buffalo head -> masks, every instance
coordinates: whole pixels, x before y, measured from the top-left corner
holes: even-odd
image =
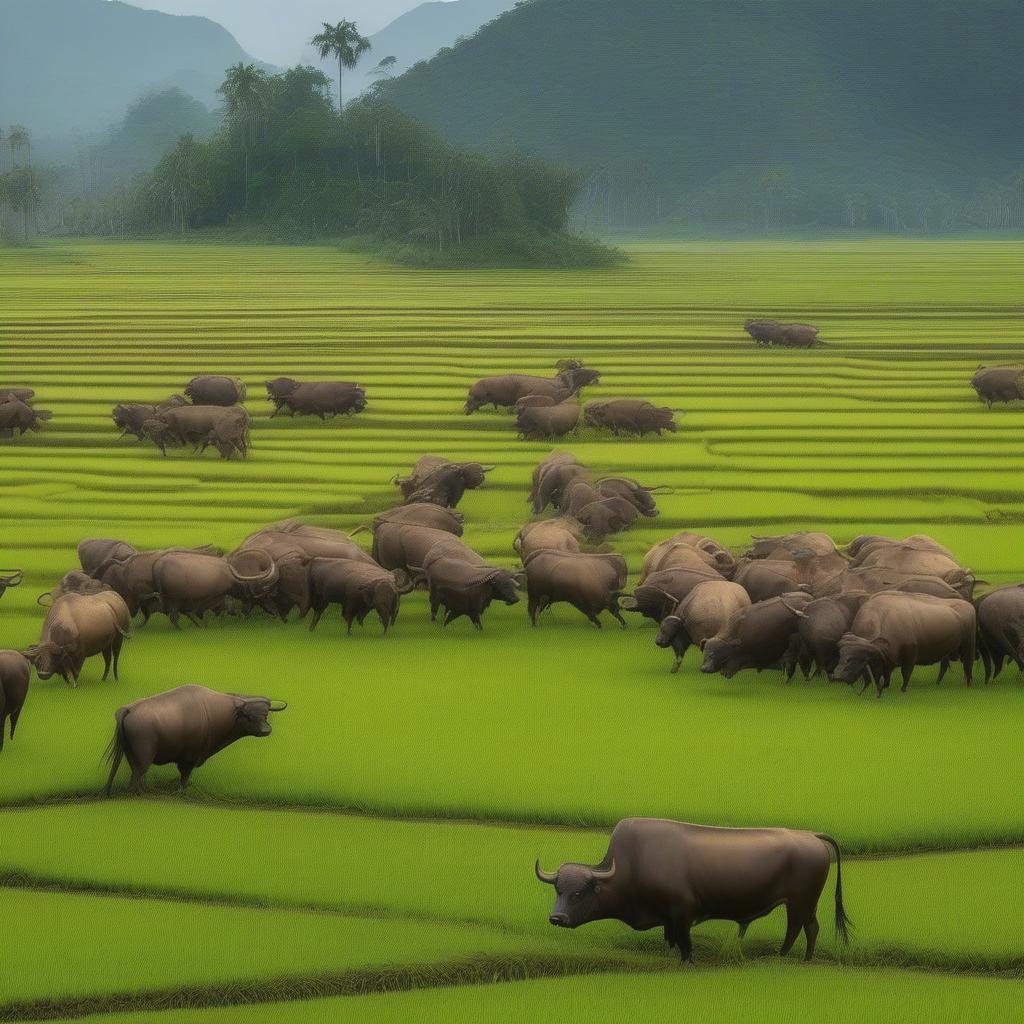
[[[251,736],[259,738],[263,738],[272,734],[272,728],[268,719],[269,714],[278,712],[287,708],[287,702],[275,702],[268,698],[234,695],[236,702],[235,719],[237,728],[240,736]]]
[[[661,622],[655,641],[656,646],[663,649],[671,647],[679,635],[683,630],[683,623],[680,617],[676,615],[670,615]]]
[[[856,680],[869,677],[875,681],[884,673],[885,665],[881,650],[874,644],[852,633],[846,633],[839,640],[839,661],[830,678],[852,685]]]
[[[538,860],[535,864],[535,874],[540,881],[555,887],[556,899],[554,907],[549,917],[550,924],[558,927],[575,928],[603,917],[603,903],[602,894],[606,885],[615,875],[616,868],[614,860],[608,868],[594,867],[573,863],[564,864],[554,873],[543,871]]]
[[[725,679],[730,679],[740,670],[740,666],[736,663],[736,657],[740,649],[739,641],[721,637],[715,637],[708,639],[703,649],[704,660],[701,666],[701,672],[707,674],[720,673]]]

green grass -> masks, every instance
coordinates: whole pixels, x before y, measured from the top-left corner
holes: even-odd
[[[498,464],[486,487],[465,497],[468,542],[509,566],[533,467],[550,446],[518,442],[506,415],[461,413],[466,387],[479,376],[513,369],[548,374],[557,358],[577,355],[605,372],[599,395],[637,395],[686,411],[676,435],[636,443],[585,431],[565,444],[590,466],[672,486],[659,518],[613,540],[635,571],[650,544],[676,529],[699,528],[740,549],[754,533],[823,528],[844,540],[858,533],[932,533],[993,584],[1024,578],[1024,455],[1019,440],[1024,408],[983,409],[967,383],[977,363],[1020,359],[1020,242],[636,246],[627,267],[591,272],[407,271],[331,248],[81,243],[0,252],[0,384],[31,384],[55,417],[42,434],[0,444],[0,564],[24,567],[27,582],[0,602],[0,647],[28,645],[39,633],[35,596],[72,566],[82,536],[121,536],[141,546],[213,542],[229,547],[266,521],[292,516],[350,529],[396,500],[388,479],[427,451]],[[1015,778],[1024,686],[1010,671],[996,684],[965,689],[957,671],[937,690],[934,670],[920,671],[910,692],[876,701],[823,681],[785,686],[774,673],[723,680],[699,675],[693,655],[675,678],[649,627],[596,631],[562,607],[531,631],[523,607],[490,611],[485,633],[432,627],[417,594],[387,639],[373,625],[347,639],[333,617],[311,637],[301,624],[222,623],[177,634],[158,620],[125,647],[122,682],[102,685],[91,663],[78,690],[35,681],[16,739],[0,756],[0,805],[98,794],[114,710],[126,701],[189,681],[289,699],[270,740],[239,743],[196,772],[192,799],[173,795],[173,771],[151,772],[158,798],[0,812],[5,839],[0,862],[24,954],[0,1000],[109,998],[182,989],[222,983],[245,1000],[269,999],[265,968],[275,946],[261,931],[251,964],[232,944],[246,922],[285,918],[283,973],[316,981],[314,996],[400,984],[381,965],[427,971],[407,983],[474,981],[493,963],[532,957],[535,970],[575,970],[598,954],[666,966],[654,940],[613,925],[549,935],[546,892],[530,876],[531,860],[599,856],[609,826],[625,814],[652,814],[726,824],[780,824],[832,831],[849,852],[1024,843],[1024,819]],[[589,1020],[644,993],[644,1006],[727,1005],[742,1017],[758,990],[774,993],[780,1017],[834,985],[839,1014],[871,991],[866,1019],[905,989],[921,996],[906,1012],[940,1020],[947,979],[853,971],[851,964],[895,963],[971,971],[1020,970],[1019,849],[849,863],[849,906],[859,928],[844,971],[762,967],[660,979],[578,981],[371,1000],[352,1013],[432,1016],[450,999],[453,1014],[484,1016],[496,1005],[525,1018],[552,998]],[[249,381],[255,448],[246,464],[156,451],[117,437],[108,415],[115,401],[164,397],[199,372],[232,372]],[[261,381],[280,374],[360,380],[372,403],[364,416],[336,421],[269,419]],[[158,917],[161,935],[196,913],[205,939],[164,958],[127,953],[131,969],[120,974],[113,935],[139,936],[140,906]],[[757,313],[817,322],[829,346],[809,352],[758,352],[741,332],[741,320]],[[41,929],[56,918],[62,949],[86,946],[69,988]],[[700,930],[708,963],[730,963],[739,955],[729,928]],[[782,934],[777,915],[752,930],[746,952],[755,959]],[[1006,1008],[1000,984],[965,983],[988,1016]],[[107,897],[22,892],[23,881],[109,890]],[[444,817],[596,827],[589,832],[444,822]],[[435,821],[376,821],[337,814],[344,809]],[[143,899],[160,893],[200,901],[194,905]],[[358,967],[363,982],[322,981]],[[284,1005],[260,1015],[307,1013]]]

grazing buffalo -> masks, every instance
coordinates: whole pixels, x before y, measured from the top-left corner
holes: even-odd
[[[773,559],[741,560],[734,575],[734,580],[746,589],[753,602],[760,602],[797,590],[811,591],[815,587],[823,585],[837,575],[837,571],[829,565],[822,566],[814,555],[790,561]]]
[[[13,741],[16,728],[29,688],[31,665],[24,655],[16,651],[0,650],[0,751],[3,751],[5,726],[9,718],[10,724],[10,737]]]
[[[749,559],[788,559],[812,554],[821,557],[828,557],[836,555],[838,550],[832,538],[825,533],[800,532],[790,534],[767,537],[753,537],[753,543],[743,556]],[[842,561],[835,564],[841,569],[846,563]]]
[[[845,593],[832,597],[817,598],[797,613],[799,620],[797,634],[799,646],[795,653],[795,660],[805,676],[821,673],[830,678],[839,664],[839,641],[849,632],[858,612],[869,595],[865,593]]]
[[[672,567],[673,563],[689,564],[691,560],[684,554],[677,550],[678,546],[688,547],[696,550],[701,561],[713,566],[723,577],[731,578],[735,571],[737,563],[732,553],[717,541],[710,537],[685,531],[676,534],[654,546],[645,556],[640,577],[641,583],[651,574]]]
[[[580,523],[572,517],[558,517],[551,519],[528,523],[521,529],[512,546],[524,561],[532,554],[540,550],[551,550],[574,553],[580,552],[583,529]]]
[[[224,458],[228,460],[235,451],[243,458],[247,456],[250,445],[249,435],[250,419],[245,409],[240,407],[198,406],[185,406],[162,409],[154,418],[145,422],[143,426],[145,436],[166,456],[168,447],[192,446],[195,451],[204,451],[212,443]]]
[[[677,673],[685,654],[692,644],[702,650],[707,640],[723,632],[733,614],[742,609],[750,606],[751,602],[747,593],[740,585],[724,580],[701,582],[679,603],[671,614],[662,620],[655,642],[659,648],[673,648],[675,659],[671,672]]]
[[[401,570],[390,572],[378,566],[349,560],[316,558],[312,560],[309,570],[312,618],[309,630],[315,629],[326,609],[333,604],[340,605],[342,618],[350,635],[354,621],[363,624],[370,612],[376,612],[385,632],[397,621],[401,596],[414,590],[410,577]]]
[[[268,715],[285,709],[287,704],[266,698],[218,692],[199,685],[186,685],[161,694],[140,699],[115,711],[115,731],[105,757],[112,764],[105,791],[109,797],[117,773],[123,759],[127,759],[131,772],[130,790],[133,794],[142,794],[145,774],[152,765],[175,764],[180,774],[180,785],[184,789],[193,770],[206,762],[210,757],[243,737],[266,737],[272,733]]]
[[[553,398],[560,403],[576,395],[585,387],[597,383],[601,377],[598,371],[584,367],[576,360],[564,360],[557,365],[558,375],[552,379],[526,375],[514,374],[485,378],[478,381],[470,388],[464,410],[468,416],[487,405],[493,405],[495,409],[511,409],[524,397],[538,395]]]
[[[181,407],[188,403],[181,395],[173,395],[165,401],[157,404],[129,403],[119,403],[112,409],[112,419],[116,427],[122,431],[121,436],[133,435],[139,440],[144,440],[146,436],[144,428],[146,423],[157,416],[164,409]]]
[[[456,539],[449,532],[415,525],[404,525],[400,523],[388,523],[383,525],[375,532],[372,553],[373,559],[381,566],[392,571],[398,569],[411,572],[422,568],[431,549],[437,544]]]
[[[115,681],[118,677],[119,656],[124,640],[130,637],[130,614],[125,602],[112,590],[95,594],[68,593],[58,598],[48,610],[39,644],[32,646],[23,653],[33,665],[40,679],[46,680],[56,674],[61,676],[69,686],[75,687],[85,662],[90,657],[103,654],[105,668],[102,680],[107,679],[112,667]]]
[[[836,857],[835,922],[837,933],[846,943],[850,923],[843,906],[840,847],[829,835],[778,828],[733,828],[711,827],[658,819],[633,818],[620,821],[613,832],[605,858],[595,867],[569,862],[550,874],[535,863],[536,878],[555,887],[556,901],[549,920],[553,926],[573,928],[598,920],[617,919],[637,931],[663,927],[667,944],[678,948],[683,962],[692,960],[691,927],[711,919],[737,922],[741,939],[751,923],[785,904],[788,926],[780,953],[787,954],[803,929],[806,939],[805,961],[812,959],[819,930],[816,909],[829,872],[832,849]]]
[[[300,382],[287,377],[265,382],[269,400],[274,404],[275,408],[272,418],[286,409],[290,415],[317,416],[322,420],[332,416],[362,413],[367,407],[366,391],[355,382]]]
[[[0,405],[13,400],[19,401],[28,404],[35,396],[35,391],[30,388],[0,388]]]
[[[790,679],[796,667],[792,652],[793,642],[798,630],[799,615],[813,599],[809,594],[799,592],[769,599],[738,610],[720,634],[707,640],[704,647],[704,661],[700,670],[705,673],[719,673],[728,680],[741,670],[752,668],[759,672],[766,668],[781,667]]]
[[[235,553],[226,557],[188,552],[174,552],[163,555],[153,566],[152,574],[161,609],[175,628],[180,628],[179,618],[183,614],[197,626],[201,626],[205,612],[221,613],[227,608],[229,598],[239,602],[244,613],[274,590],[279,574],[277,566],[268,552],[256,548]]]
[[[765,346],[780,343],[782,339],[781,325],[776,320],[767,318],[753,318],[744,322],[744,329],[759,346]]]
[[[563,488],[558,508],[560,516],[576,518],[585,528],[590,538],[598,545],[609,535],[628,529],[636,520],[640,513],[635,501],[616,495],[607,495],[581,477],[572,480]]]
[[[428,502],[422,502],[409,505],[399,506],[381,513],[374,517],[371,528],[374,532],[385,524],[417,525],[448,532],[455,536],[462,536],[464,517],[460,512],[442,505]],[[352,533],[362,532],[364,527]]]
[[[185,394],[195,406],[213,406],[228,407],[245,402],[247,391],[246,386],[240,378],[212,375],[195,377],[185,386]]]
[[[833,677],[849,684],[863,678],[865,688],[869,678],[874,681],[878,698],[888,686],[892,672],[898,668],[901,673],[905,693],[915,666],[940,664],[939,682],[953,660],[960,661],[967,684],[971,683],[977,643],[977,621],[974,605],[964,600],[948,600],[921,594],[882,592],[868,598],[857,613],[850,630],[839,642],[839,661]]]
[[[811,348],[818,342],[819,329],[810,325],[795,323],[782,323],[766,318],[757,318],[746,321],[744,325],[746,332],[761,346],[773,346],[803,348]]]
[[[400,488],[406,504],[424,503],[438,505],[448,508],[456,508],[467,490],[473,490],[483,485],[489,472],[493,471],[494,466],[485,466],[478,463],[455,463],[436,456],[423,456],[418,460],[409,476],[402,478],[396,476],[393,480]]]
[[[994,403],[1008,403],[1024,398],[1024,365],[1018,364],[994,367],[979,367],[972,378],[971,383],[979,398],[990,410]]]
[[[633,594],[623,596],[619,603],[621,610],[639,613],[659,624],[699,585],[706,582],[719,582],[723,577],[713,568],[702,566],[691,568],[674,568],[649,574],[636,588]]]
[[[341,558],[373,564],[375,559],[346,534],[340,531],[307,525],[294,520],[287,520],[266,527],[247,537],[236,550],[240,552],[255,549],[265,549],[273,555],[276,551],[283,553],[297,548],[310,557]]]
[[[136,548],[124,541],[113,539],[105,539],[89,538],[80,542],[77,549],[78,558],[83,571],[92,574],[102,565],[109,560],[125,560],[138,553]]]
[[[573,399],[549,406],[531,405],[522,406],[524,399],[516,404],[516,424],[519,435],[525,440],[544,440],[563,437],[575,431],[579,423],[581,412],[581,408],[577,400]]]
[[[1020,671],[1024,673],[1024,584],[1013,584],[992,591],[980,598],[976,605],[979,633],[979,648],[985,671],[985,681],[999,676],[1007,660],[1016,664]]]
[[[114,589],[105,583],[80,570],[72,570],[66,574],[52,590],[40,594],[37,599],[37,604],[44,607],[48,607],[61,596],[68,593],[85,594],[97,594]]]
[[[550,504],[559,506],[564,489],[574,479],[587,477],[587,471],[570,452],[555,452],[548,456],[538,465],[533,474],[530,500],[534,514],[540,514]]]
[[[42,423],[50,420],[53,415],[51,411],[37,409],[17,399],[12,399],[0,404],[0,436],[23,435],[28,431],[39,432]]]
[[[536,551],[524,559],[528,598],[528,612],[532,625],[537,626],[540,613],[560,602],[571,604],[599,628],[603,627],[599,617],[600,612],[607,611],[625,628],[625,622],[618,607],[618,597],[626,583],[628,572],[625,560],[620,554],[592,554],[544,549]]]
[[[12,589],[20,585],[23,580],[23,572],[20,570],[0,570],[0,597],[3,597],[7,589]]]
[[[591,427],[609,429],[616,435],[623,434],[641,436],[651,433],[660,436],[663,431],[675,433],[677,429],[672,408],[658,407],[645,400],[631,399],[588,401],[584,407],[584,422]]]
[[[463,616],[469,618],[477,630],[482,630],[481,616],[495,599],[509,605],[519,603],[518,574],[486,564],[475,564],[448,548],[442,557],[433,558],[426,570],[432,621],[443,608],[446,613],[444,626]]]

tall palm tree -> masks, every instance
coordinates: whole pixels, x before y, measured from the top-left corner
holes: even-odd
[[[12,163],[16,162],[16,157],[18,152],[24,148],[27,152],[27,165],[31,167],[31,138],[27,129],[21,125],[14,125],[9,129],[7,141],[11,151],[12,157]]]
[[[318,48],[321,59],[334,57],[338,59],[339,81],[339,112],[344,112],[342,83],[343,69],[353,69],[361,57],[372,48],[369,40],[360,34],[354,22],[343,20],[334,25],[324,22],[322,31],[312,38],[311,45]]]
[[[250,150],[258,135],[262,115],[267,107],[267,77],[265,72],[253,64],[245,64],[241,62],[227,69],[225,80],[217,90],[225,98],[228,119],[238,131],[241,138],[244,157],[245,207],[249,206],[249,172]]]

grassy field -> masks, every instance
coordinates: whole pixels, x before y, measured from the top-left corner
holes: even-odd
[[[597,631],[563,607],[532,631],[523,607],[492,609],[479,636],[463,621],[442,632],[415,594],[388,638],[372,625],[348,639],[334,617],[311,636],[302,625],[257,620],[175,632],[158,619],[125,646],[121,682],[102,684],[93,663],[77,691],[35,682],[15,740],[0,756],[0,902],[20,958],[0,991],[0,1020],[288,999],[250,1019],[432,1019],[436,1016],[591,1019],[640,1002],[654,1014],[688,1002],[737,1018],[763,998],[786,1020],[829,992],[839,1021],[870,990],[860,1019],[881,1019],[886,1000],[901,999],[910,1019],[956,1019],[950,1008],[977,1000],[988,1020],[1008,1019],[1009,987],[1001,981],[930,976],[923,969],[1019,975],[1022,851],[978,849],[1024,844],[1024,816],[1016,779],[1024,684],[1010,672],[988,688],[920,671],[910,692],[876,701],[823,681],[786,685],[774,675],[705,678],[691,654],[678,677],[641,623]],[[481,375],[509,370],[549,373],[556,359],[574,355],[604,371],[599,395],[641,396],[683,411],[678,435],[632,443],[586,432],[564,444],[590,466],[672,486],[659,518],[613,540],[635,569],[649,544],[678,529],[696,527],[740,548],[753,533],[825,528],[842,541],[862,532],[933,533],[993,584],[1024,578],[1021,408],[984,409],[966,383],[978,363],[1020,360],[1022,243],[637,246],[625,268],[594,272],[406,272],[333,250],[89,243],[0,251],[0,385],[30,384],[55,418],[40,435],[0,443],[0,564],[25,568],[27,582],[0,602],[0,649],[32,643],[42,620],[34,598],[71,566],[82,536],[119,536],[140,546],[213,542],[229,547],[261,524],[290,515],[350,529],[395,500],[388,479],[428,452],[498,464],[486,487],[465,497],[468,542],[509,566],[533,467],[549,446],[518,441],[506,415],[461,413],[466,387]],[[610,924],[558,935],[545,925],[550,894],[531,878],[532,859],[599,858],[610,824],[631,813],[728,824],[782,824],[831,831],[847,851],[885,855],[849,864],[848,904],[859,929],[848,953],[822,942],[830,966],[804,971],[763,958],[783,932],[777,915],[758,925],[740,952],[729,928],[698,929],[700,969],[681,973],[654,940]],[[188,681],[288,699],[270,740],[238,744],[195,773],[189,797],[173,793],[174,772],[153,771],[153,797],[97,803],[114,709],[131,699]],[[119,438],[108,416],[114,402],[164,397],[201,371],[240,374],[248,383],[255,449],[245,464],[157,451]],[[270,420],[261,381],[277,375],[360,380],[371,399],[367,413],[344,421]],[[809,352],[759,352],[742,333],[741,320],[755,313],[814,321],[829,344]],[[360,997],[355,992],[621,969],[670,972]]]

